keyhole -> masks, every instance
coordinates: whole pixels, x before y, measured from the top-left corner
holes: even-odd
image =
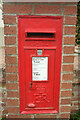
[[[31,85],[31,89],[33,84],[33,83],[29,84]]]

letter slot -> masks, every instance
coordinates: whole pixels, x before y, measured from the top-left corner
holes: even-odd
[[[38,32],[40,31],[34,32],[35,31],[31,32],[26,32],[25,35],[25,40],[55,40],[56,38],[56,32],[54,30],[53,32],[51,31],[52,32],[48,31],[42,32],[44,31]]]

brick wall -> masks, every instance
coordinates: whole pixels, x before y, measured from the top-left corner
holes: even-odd
[[[74,53],[75,35],[75,31],[76,27],[75,26],[76,22],[76,18],[77,8],[76,3],[4,3],[3,8],[4,15],[4,19],[5,27],[4,26],[5,42],[6,47],[5,49],[6,59],[5,57],[6,63],[6,83],[7,97],[6,108],[7,108],[6,112],[3,113],[5,117],[5,115],[9,118],[68,118],[70,117],[71,107],[72,86],[73,72]],[[59,113],[57,114],[34,114],[24,115],[20,115],[20,111],[19,104],[20,104],[19,99],[19,86],[18,67],[18,15],[43,15],[63,16],[63,31],[62,50],[62,61],[61,66],[62,64],[61,71],[61,76],[60,93],[59,104],[60,102],[59,109]],[[4,101],[5,103],[5,100]]]

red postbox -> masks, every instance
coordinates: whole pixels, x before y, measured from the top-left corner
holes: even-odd
[[[21,114],[25,114],[44,113],[58,113],[59,111],[59,95],[60,83],[61,65],[61,61],[62,41],[62,24],[63,20],[62,17],[46,16],[24,16],[20,15],[22,16],[18,16],[18,53],[19,53],[18,57],[19,63],[19,75],[20,101],[20,112]]]

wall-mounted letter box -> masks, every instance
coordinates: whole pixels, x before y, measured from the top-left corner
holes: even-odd
[[[19,16],[18,21],[18,50],[19,54],[18,58],[19,62],[19,85],[20,93],[20,110],[21,114],[45,113],[58,113],[59,111],[59,94],[60,84],[61,64],[61,60],[62,40],[62,17],[44,16]]]

